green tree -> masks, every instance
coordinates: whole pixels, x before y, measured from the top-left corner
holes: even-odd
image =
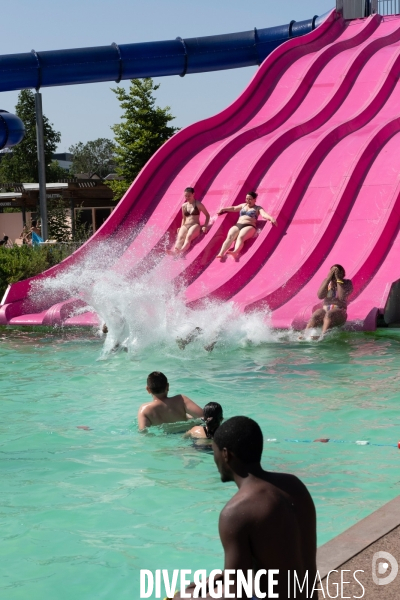
[[[93,233],[91,224],[90,225],[82,219],[82,210],[78,209],[75,214],[75,221],[74,234],[71,241],[77,242],[81,242],[81,243],[86,241],[91,237]]]
[[[103,178],[115,169],[115,145],[111,140],[104,138],[99,138],[84,144],[81,142],[70,147],[69,150],[73,155],[71,170],[71,174],[84,173],[88,173],[90,177],[95,173]]]
[[[52,198],[47,200],[48,222],[48,238],[57,240],[59,242],[67,242],[71,240],[71,225],[67,219],[68,213],[63,200],[60,196],[59,198]]]
[[[34,94],[31,90],[22,90],[19,94],[17,103],[15,110],[16,115],[20,117],[24,124],[26,132],[23,140],[9,152],[3,154],[0,166],[0,182],[34,182],[38,181],[38,166],[36,136],[35,101]],[[61,174],[60,167],[56,164],[52,163],[52,156],[61,140],[61,134],[53,129],[53,127],[46,116],[43,117],[44,125],[45,153],[46,171],[46,178],[48,182],[52,182],[57,181]]]
[[[156,105],[156,100],[153,93],[159,88],[159,84],[155,85],[152,78],[132,79],[131,84],[128,91],[121,87],[111,89],[116,95],[123,111],[122,122],[111,127],[115,134],[117,173],[124,180],[108,182],[115,194],[114,199],[118,200],[123,194],[147,162],[163,143],[169,139],[179,128],[168,125],[175,118],[170,112],[170,107],[161,108]]]

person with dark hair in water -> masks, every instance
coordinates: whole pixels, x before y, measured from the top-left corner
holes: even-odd
[[[149,374],[146,389],[148,393],[152,395],[153,401],[144,404],[139,408],[138,415],[138,426],[141,431],[149,427],[169,423],[175,423],[188,420],[194,417],[203,417],[203,410],[198,405],[186,396],[179,394],[172,397],[168,397],[169,385],[167,378],[163,373],[156,371]]]
[[[230,570],[230,593],[236,592],[236,574],[239,569],[246,576],[249,569],[254,571],[275,569],[279,572],[273,577],[278,581],[273,590],[281,598],[294,597],[288,587],[288,571],[293,581],[293,572],[301,583],[308,574],[308,587],[298,588],[296,598],[318,598],[318,591],[312,592],[316,574],[316,513],[313,501],[305,485],[294,475],[264,471],[260,464],[263,447],[263,436],[259,426],[254,420],[243,416],[236,416],[222,423],[215,432],[212,444],[215,462],[223,482],[235,482],[239,490],[221,511],[219,522],[219,532],[225,555],[224,570]],[[261,575],[259,579],[260,593],[268,597],[268,575]],[[189,594],[196,586],[192,583],[185,591]],[[209,588],[207,598],[212,598]],[[182,597],[179,593],[176,598]]]
[[[223,411],[221,405],[215,402],[211,402],[204,406],[202,420],[204,421],[204,425],[195,426],[186,432],[184,436],[194,439],[212,440],[215,433],[223,420]]]
[[[178,231],[176,242],[173,250],[169,251],[170,254],[177,254],[182,253],[188,250],[193,240],[199,236],[202,230],[205,234],[208,230],[208,227],[210,216],[207,210],[201,202],[196,200],[194,196],[194,188],[188,186],[184,191],[185,202],[182,206],[182,220],[181,225]],[[205,222],[203,226],[200,225],[200,213],[205,214]]]
[[[316,310],[312,315],[305,330],[322,326],[322,336],[324,336],[327,330],[336,327],[344,325],[347,319],[347,310],[348,298],[354,289],[350,279],[345,279],[345,269],[340,264],[334,264],[331,268],[327,276],[322,283],[317,293],[318,298],[323,301],[323,307]],[[312,336],[316,338],[320,336]]]
[[[273,225],[277,226],[277,221],[271,216],[260,206],[255,205],[258,194],[255,192],[249,192],[246,196],[246,202],[235,206],[225,207],[216,214],[221,215],[227,212],[241,212],[237,224],[230,228],[228,235],[222,246],[217,258],[223,258],[226,254],[231,255],[236,258],[243,247],[244,243],[255,235],[257,227],[257,220],[260,214],[265,220],[269,220]],[[229,251],[230,246],[236,240],[235,246],[233,251]]]

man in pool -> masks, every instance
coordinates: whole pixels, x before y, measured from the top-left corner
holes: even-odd
[[[290,597],[318,599],[318,591],[312,592],[316,571],[316,514],[313,501],[305,485],[294,475],[264,471],[260,464],[263,446],[263,437],[259,425],[250,418],[239,416],[227,420],[216,430],[212,444],[215,461],[223,482],[234,481],[239,490],[222,510],[219,520],[219,532],[225,555],[224,570],[243,571],[247,577],[247,570],[276,569],[280,572],[273,577],[278,581],[273,590],[282,600]],[[295,597],[292,586],[288,591],[288,570],[293,584],[294,570],[301,585],[308,572],[308,592],[306,584],[301,592],[298,586]],[[260,591],[268,596],[268,580],[266,575],[260,575]],[[231,574],[230,579],[234,581],[229,590],[236,597],[236,576]],[[185,591],[189,594],[196,586],[192,583]],[[183,597],[179,593],[175,598]],[[207,598],[212,598],[208,591]]]
[[[167,378],[163,373],[155,371],[148,375],[146,388],[148,393],[152,395],[153,401],[144,404],[139,408],[138,415],[138,422],[139,430],[143,431],[149,427],[170,423],[175,423],[185,421],[194,417],[203,417],[203,409],[186,396],[179,394],[172,397],[168,397],[169,385]]]

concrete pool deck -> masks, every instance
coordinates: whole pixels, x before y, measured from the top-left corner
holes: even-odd
[[[332,597],[345,598],[364,598],[368,600],[372,600],[376,598],[384,600],[394,600],[400,598],[400,574],[390,583],[386,585],[379,585],[374,582],[372,576],[372,562],[374,554],[382,551],[390,553],[400,563],[400,495],[335,538],[318,548],[317,557],[317,563],[324,590],[319,592],[319,599]],[[380,581],[392,572],[389,566],[385,573],[379,576]],[[329,572],[335,570],[339,572],[329,575],[328,591],[326,578]],[[363,571],[356,574],[359,584],[354,578],[353,573],[358,570]],[[340,584],[342,575],[344,583],[342,593]],[[383,563],[385,558],[377,561]],[[336,587],[335,583],[339,583],[339,588]],[[360,583],[365,589],[364,594]]]

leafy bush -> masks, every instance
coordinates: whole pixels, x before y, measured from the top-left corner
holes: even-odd
[[[56,240],[59,242],[67,242],[71,240],[71,226],[67,219],[67,211],[65,208],[63,198],[57,198],[55,199],[51,199],[47,202],[48,214],[48,239]]]
[[[67,244],[62,246],[40,246],[36,247],[26,246],[7,248],[0,247],[0,301],[3,296],[9,284],[37,275],[49,268],[60,262],[70,254],[76,247],[69,248]]]

